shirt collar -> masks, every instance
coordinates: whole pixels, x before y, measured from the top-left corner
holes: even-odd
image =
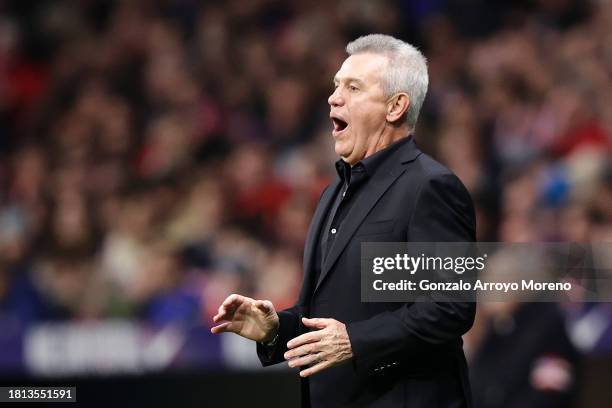
[[[347,183],[350,183],[352,172],[363,172],[365,176],[372,176],[385,160],[391,156],[394,152],[398,150],[410,140],[411,140],[412,136],[407,136],[395,142],[357,163],[351,167],[348,163],[341,159],[335,163],[336,170],[341,180]]]

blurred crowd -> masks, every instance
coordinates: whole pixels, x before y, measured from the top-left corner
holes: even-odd
[[[417,144],[452,169],[470,190],[477,207],[479,241],[525,242],[560,241],[592,242],[612,241],[612,45],[612,2],[603,0],[473,1],[429,1],[343,0],[338,2],[261,0],[210,2],[184,0],[72,1],[6,1],[0,3],[0,324],[28,325],[38,321],[135,317],[154,325],[207,323],[222,299],[232,291],[272,300],[278,309],[292,305],[300,288],[302,246],[319,193],[335,175],[327,97],[332,91],[332,78],[345,57],[344,45],[361,34],[375,32],[389,33],[417,45],[429,59],[430,87],[416,133]],[[483,307],[474,333],[495,319],[496,311]],[[468,350],[487,336],[468,341]]]

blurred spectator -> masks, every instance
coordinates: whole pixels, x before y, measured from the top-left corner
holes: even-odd
[[[577,395],[578,367],[578,356],[567,335],[562,314],[554,304],[546,303],[524,303],[498,302],[479,308],[479,324],[484,325],[482,342],[477,352],[471,358],[471,376],[475,407],[571,407]]]

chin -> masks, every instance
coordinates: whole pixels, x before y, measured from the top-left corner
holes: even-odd
[[[338,146],[337,143],[334,147],[335,152],[338,156],[342,156],[343,150],[341,146]]]
[[[336,142],[334,149],[336,154],[341,157],[346,157],[351,154],[351,150],[345,146],[344,146],[342,142]]]

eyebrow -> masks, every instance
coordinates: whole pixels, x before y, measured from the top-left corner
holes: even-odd
[[[357,78],[349,77],[339,77],[335,76],[333,80],[334,85],[335,84],[341,82],[354,82],[361,86],[364,86],[365,84],[363,81]]]

